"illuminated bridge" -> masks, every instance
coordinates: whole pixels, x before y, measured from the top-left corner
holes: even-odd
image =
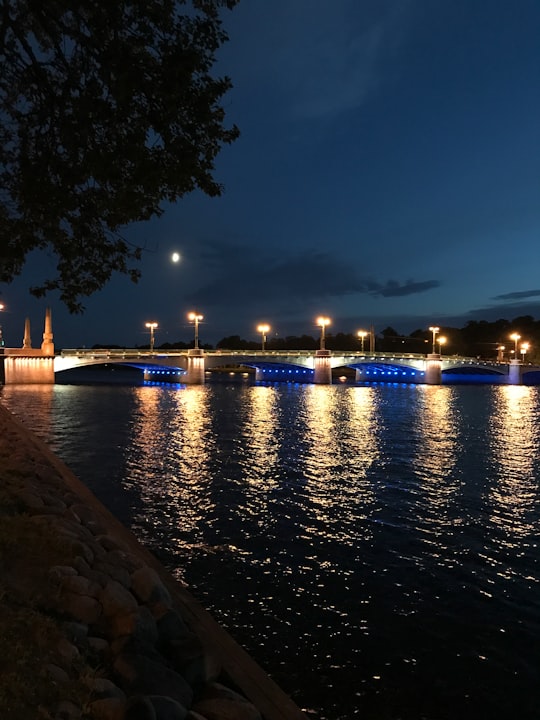
[[[519,384],[540,385],[540,366],[525,363],[516,359],[507,362],[491,361],[468,357],[414,354],[332,351],[321,349],[314,351],[242,351],[224,350],[206,351],[198,348],[176,351],[129,349],[67,349],[56,353],[53,341],[51,313],[47,308],[42,342],[40,348],[32,348],[29,320],[25,321],[23,348],[0,348],[0,384],[54,383],[58,374],[76,368],[100,365],[124,365],[140,369],[146,381],[193,384],[204,384],[207,373],[227,368],[252,369],[258,382],[294,382],[330,384],[333,378],[341,369],[349,375],[353,372],[356,383],[442,384],[461,383]]]
[[[161,352],[136,349],[108,350],[71,349],[62,351],[54,357],[54,374],[74,368],[108,364],[125,365],[138,368],[144,373],[145,380],[160,382],[177,382],[189,384],[203,384],[208,372],[228,368],[253,369],[257,381],[280,382],[298,382],[328,384],[332,382],[332,376],[341,368],[355,370],[355,381],[361,383],[377,382],[415,384],[489,383],[494,384],[540,384],[540,367],[515,361],[505,362],[490,361],[467,357],[413,354],[329,351],[240,351],[220,350],[210,351],[197,349]]]

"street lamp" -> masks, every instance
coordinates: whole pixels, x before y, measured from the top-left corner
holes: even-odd
[[[432,331],[432,354],[436,354],[435,353],[436,335],[440,332],[440,328],[436,326],[430,326],[429,329],[431,333]]]
[[[150,332],[150,352],[153,352],[154,346],[154,332],[157,327],[158,327],[158,323],[156,322],[145,322],[145,327],[149,328]]]
[[[520,348],[520,351],[522,355],[522,360],[524,363],[525,357],[525,356],[530,347],[530,344],[526,342],[527,343],[523,343]]]
[[[517,359],[518,347],[518,341],[519,341],[521,337],[518,333],[514,333],[509,336],[511,340],[514,340],[515,344],[514,354],[515,359]]]
[[[437,340],[437,341],[439,345],[439,354],[442,354],[442,345],[446,344],[447,342],[447,338],[443,336],[439,336]]]
[[[325,327],[330,324],[331,320],[327,317],[318,317],[316,323],[317,325],[321,327],[320,350],[325,350]]]
[[[357,332],[357,336],[361,339],[361,351],[363,354],[364,350],[364,342],[365,338],[368,334],[368,332],[364,330],[360,330]]]
[[[497,348],[497,353],[498,351],[497,357],[497,361],[499,362],[503,362],[504,358],[505,345],[499,345]]]
[[[196,312],[192,312],[188,314],[188,319],[194,323],[195,331],[195,337],[194,348],[197,349],[199,348],[199,341],[198,326],[200,321],[203,320],[203,315],[195,313]]]
[[[266,336],[270,329],[270,326],[267,324],[261,324],[257,326],[257,330],[261,333],[261,348],[264,353],[265,350]]]

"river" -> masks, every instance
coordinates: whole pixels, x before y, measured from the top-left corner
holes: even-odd
[[[0,389],[0,400],[51,446],[101,501],[151,549],[174,575],[185,580],[198,598],[307,714],[318,720],[508,720],[539,719],[540,631],[539,526],[540,522],[540,388],[516,386],[331,385],[255,385],[251,379],[225,379],[200,386],[165,386],[126,382],[45,386],[6,386]]]

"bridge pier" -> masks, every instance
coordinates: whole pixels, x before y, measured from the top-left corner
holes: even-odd
[[[425,382],[426,384],[435,385],[440,385],[442,382],[442,364],[441,355],[437,353],[432,353],[427,355],[426,359]]]
[[[184,384],[205,384],[205,360],[204,351],[198,348],[188,350],[187,367],[187,372],[183,379]]]
[[[521,363],[519,359],[511,359],[509,364],[508,383],[514,385],[518,385],[522,384]]]
[[[0,374],[0,381],[6,385],[19,384],[54,384],[55,380],[54,371],[54,356],[44,356],[41,350],[28,348],[29,349],[10,349],[4,348],[1,357],[3,368]]]
[[[332,384],[332,379],[331,356],[331,351],[320,349],[322,350],[317,350],[314,359],[314,371],[313,382],[316,384]]]
[[[54,384],[55,380],[54,369],[54,347],[52,329],[51,310],[47,307],[45,318],[45,331],[43,335],[43,341],[40,349],[33,349],[30,332],[30,320],[26,318],[23,342],[23,347],[19,349],[1,347],[0,352],[0,384]]]

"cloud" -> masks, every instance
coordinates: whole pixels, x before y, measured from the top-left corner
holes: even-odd
[[[540,290],[529,290],[527,291],[518,291],[510,293],[498,295],[493,298],[495,300],[518,300],[532,297],[536,297],[540,296]]]
[[[440,287],[440,282],[435,280],[420,282],[415,282],[410,280],[405,283],[401,284],[396,281],[389,281],[383,286],[375,290],[371,290],[369,294],[378,295],[385,297],[401,297],[425,292],[435,288]]]
[[[204,286],[199,288],[190,299],[193,303],[220,304],[226,295],[227,303],[245,303],[247,299],[255,305],[271,302],[275,305],[281,302],[284,306],[298,300],[305,302],[327,298],[341,298],[357,294],[364,294],[376,297],[401,297],[426,292],[441,285],[435,280],[416,282],[410,279],[403,283],[396,280],[380,281],[362,276],[355,264],[329,253],[308,250],[283,257],[283,250],[279,251],[280,256],[276,258],[269,254],[263,255],[258,247],[253,248],[240,246],[225,247],[216,243],[204,249],[204,264],[212,278]]]
[[[441,314],[437,316],[437,324],[449,327],[464,327],[470,322],[476,322],[480,321],[495,322],[502,319],[510,322],[520,317],[531,316],[536,319],[540,319],[540,302],[524,302],[522,303],[508,303],[505,305],[492,305],[478,308],[474,308],[466,312],[454,315],[446,314]],[[430,316],[412,316],[410,317],[401,317],[396,320],[396,324],[402,327],[402,323],[407,329],[413,326],[424,326],[434,319]]]

